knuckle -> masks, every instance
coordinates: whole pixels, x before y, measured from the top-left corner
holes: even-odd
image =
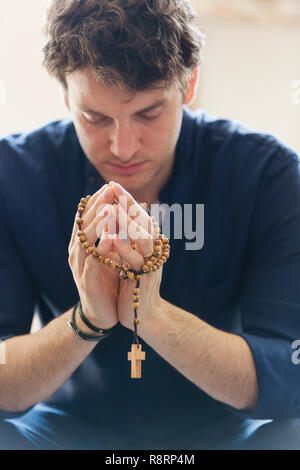
[[[89,269],[93,263],[93,257],[89,255],[88,255],[85,261],[85,266],[86,264],[87,269]]]

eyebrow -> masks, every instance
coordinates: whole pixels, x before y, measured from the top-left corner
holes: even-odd
[[[133,114],[137,115],[142,114],[158,108],[162,106],[166,101],[166,99],[162,99],[158,101],[149,106],[138,111]],[[96,116],[105,117],[110,117],[98,111],[95,111],[84,106],[80,106],[81,110],[88,113],[92,114]]]

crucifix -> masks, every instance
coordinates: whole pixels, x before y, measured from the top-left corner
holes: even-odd
[[[146,352],[142,351],[142,346],[139,344],[132,344],[131,348],[131,352],[128,352],[128,358],[131,362],[131,378],[141,378],[141,361],[146,359],[145,358],[145,353]]]

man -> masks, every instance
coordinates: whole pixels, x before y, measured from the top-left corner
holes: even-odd
[[[300,209],[300,181],[297,155],[271,136],[261,134],[235,122],[213,119],[202,112],[192,113],[186,108],[195,94],[203,40],[188,2],[162,1],[53,0],[48,15],[48,41],[44,49],[44,65],[62,84],[73,121],[56,122],[29,133],[3,138],[0,144],[1,186],[0,235],[1,338],[5,345],[6,363],[0,370],[0,406],[2,418],[1,448],[147,449],[300,448],[298,419],[300,412],[299,372],[292,360],[292,342],[299,337]],[[171,204],[205,204],[204,246],[196,250],[186,250],[186,240],[170,236],[171,256],[162,269],[141,279],[139,336],[146,354],[141,380],[132,380],[127,356],[133,337],[131,296],[133,281],[120,281],[117,272],[95,259],[81,247],[74,218],[80,198],[91,194],[82,219],[87,239],[102,256],[121,256],[137,271],[154,244],[149,231],[136,240],[135,250],[110,228],[108,214],[116,216],[123,196],[130,207],[139,207],[138,202]],[[79,299],[86,319],[96,328],[112,329],[110,335],[99,335],[95,342],[77,339],[69,324],[73,308]],[[43,324],[41,331],[29,334],[35,307]],[[76,312],[76,324],[82,335],[96,335]],[[104,204],[108,212],[99,213]]]

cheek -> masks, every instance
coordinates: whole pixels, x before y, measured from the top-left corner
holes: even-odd
[[[163,119],[154,126],[151,136],[148,136],[148,141],[153,148],[157,148],[161,152],[165,152],[166,150],[173,149],[174,145],[176,145],[180,131],[181,127],[181,122],[180,117],[170,119]]]
[[[74,121],[74,125],[80,142],[82,147],[85,151],[85,152],[91,156],[95,153],[98,153],[100,148],[103,148],[105,145],[105,140],[104,133],[100,133],[97,128],[89,125],[80,121]]]

